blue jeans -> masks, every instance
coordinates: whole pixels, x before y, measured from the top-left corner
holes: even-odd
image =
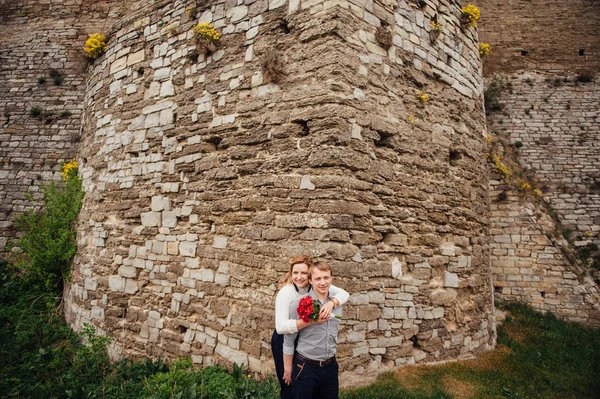
[[[297,399],[315,398],[316,399],[339,399],[339,394],[338,365],[336,361],[326,366],[322,367],[299,361],[295,356],[293,365],[292,380],[293,393],[292,398]]]

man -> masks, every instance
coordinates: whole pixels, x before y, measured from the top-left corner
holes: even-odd
[[[284,354],[284,382],[293,386],[293,399],[315,398],[322,399],[337,399],[339,395],[338,366],[335,356],[340,320],[334,316],[341,316],[341,307],[334,307],[331,317],[320,323],[311,324],[295,334],[288,334],[284,336],[283,350]],[[310,266],[308,276],[313,289],[306,295],[312,297],[313,301],[318,301],[321,306],[330,301],[329,290],[332,280],[332,270],[329,264],[321,262]],[[290,310],[290,318],[298,319],[297,308],[301,298],[292,303]],[[296,348],[294,357],[294,344],[298,337]]]

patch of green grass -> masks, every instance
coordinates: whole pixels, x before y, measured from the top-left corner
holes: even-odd
[[[497,349],[476,359],[435,366],[406,367],[395,373],[383,375],[371,386],[346,391],[342,394],[343,399],[366,398],[404,398],[411,399],[448,398],[499,399],[503,398],[552,399],[591,399],[600,397],[600,331],[588,329],[556,319],[552,314],[541,314],[524,305],[507,305],[510,315],[500,328]]]

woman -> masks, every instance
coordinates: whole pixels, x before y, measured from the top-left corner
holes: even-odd
[[[292,388],[283,381],[283,374],[284,370],[283,361],[283,334],[293,334],[311,324],[307,323],[300,319],[296,320],[289,318],[290,308],[292,302],[304,295],[311,289],[308,276],[308,268],[313,263],[313,259],[309,256],[305,255],[299,255],[294,257],[290,261],[290,269],[280,283],[275,305],[275,313],[276,329],[273,334],[271,342],[273,356],[277,375],[281,388],[281,398],[286,399],[291,398]],[[330,317],[332,309],[341,305],[347,302],[349,295],[345,290],[332,285],[329,290],[331,301],[327,302],[321,309],[320,314],[320,321],[315,323],[322,323]]]

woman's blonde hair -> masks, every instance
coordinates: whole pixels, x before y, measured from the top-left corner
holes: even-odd
[[[292,283],[292,275],[293,267],[297,264],[306,264],[309,268],[314,264],[313,258],[307,255],[297,255],[290,259],[289,264],[290,264],[290,268],[288,272],[279,282],[278,289],[280,289],[284,286]]]

